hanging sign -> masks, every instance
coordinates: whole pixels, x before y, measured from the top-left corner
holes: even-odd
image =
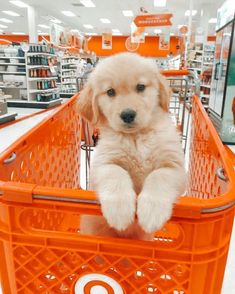
[[[159,50],[169,50],[170,46],[170,33],[163,33],[159,35]]]
[[[145,28],[143,27],[136,27],[136,26],[132,21],[131,28],[131,42],[134,43],[144,43],[145,41]]]
[[[144,27],[149,26],[147,27],[162,26],[168,26],[172,25],[171,19],[173,15],[173,14],[148,14],[144,15],[139,15],[135,17],[134,22],[137,27]]]
[[[105,33],[103,33],[102,36],[102,49],[110,49],[108,50],[112,49],[112,33],[108,32],[110,33],[107,32]]]

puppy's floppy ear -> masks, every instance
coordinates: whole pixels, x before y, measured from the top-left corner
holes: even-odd
[[[97,123],[98,119],[98,115],[99,115],[98,111],[98,107],[95,95],[90,82],[88,80],[88,82],[83,89],[80,94],[78,100],[78,110],[81,116],[84,118],[93,125],[94,125]]]
[[[163,109],[164,111],[168,112],[169,107],[169,103],[172,92],[165,77],[163,76],[159,73],[158,75],[159,85],[159,93],[160,105]]]

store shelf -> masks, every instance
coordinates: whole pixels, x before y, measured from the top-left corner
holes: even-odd
[[[203,53],[203,50],[202,50],[188,49],[190,50],[188,51],[194,51],[198,53]]]
[[[190,59],[189,61],[194,62],[202,63],[202,61],[200,60],[193,59],[195,60]]]
[[[31,94],[38,93],[45,93],[56,92],[60,89],[56,88],[52,88],[50,89],[46,89],[42,90],[44,89],[41,90],[37,89],[33,90],[29,90],[30,95]]]
[[[63,57],[63,59],[80,59],[80,57],[76,56],[67,56]]]
[[[27,73],[25,72],[12,72],[4,71],[0,71],[0,74],[19,74],[24,75]]]
[[[71,71],[75,72],[77,70],[74,68],[70,68],[72,69],[62,69],[62,72],[66,72]]]
[[[63,102],[63,99],[60,98],[46,102],[32,101],[19,100],[15,100],[7,101],[7,105],[10,107],[18,107],[29,108],[46,109],[59,105]]]
[[[8,114],[0,115],[0,124],[6,123],[11,121],[14,120],[15,120],[15,118],[17,115],[17,113],[10,113],[12,114],[6,113]]]
[[[62,82],[62,86],[68,84],[75,84],[76,82],[77,81],[73,82],[75,81],[71,82]]]
[[[211,88],[211,85],[202,84],[201,87],[210,88]]]
[[[63,63],[60,65],[64,66],[71,65],[75,66],[77,65],[73,63],[75,62],[70,62],[68,63]]]
[[[28,89],[26,87],[22,87],[12,86],[0,86],[1,89]]]
[[[44,65],[27,65],[28,67],[28,69],[32,69],[43,68],[48,68],[46,69],[50,68],[50,66]]]
[[[49,80],[57,80],[58,77],[56,76],[54,77],[41,77],[33,78],[29,78],[28,81],[34,81]]]
[[[213,62],[205,62],[202,64],[207,65],[213,65]]]
[[[52,57],[56,57],[56,55],[55,54],[40,52],[29,52],[28,51],[27,56],[33,56],[37,55],[38,57],[38,55]]]
[[[8,63],[0,63],[1,67],[2,65],[5,66],[3,65],[9,66],[7,65],[20,66],[24,66],[27,64],[23,63],[10,63],[6,62]]]
[[[72,92],[62,92],[61,90],[60,94],[66,95],[64,94],[73,95],[77,92],[76,91]]]
[[[187,68],[191,70],[202,71],[202,69],[201,68],[197,68],[189,67],[191,68]]]
[[[12,57],[0,56],[0,60],[3,59],[16,59],[23,60],[26,58],[24,57],[18,57],[16,56]]]

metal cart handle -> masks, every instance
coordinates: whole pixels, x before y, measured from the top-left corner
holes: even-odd
[[[225,177],[224,170],[221,166],[220,168],[218,168],[217,167],[216,174],[218,177],[220,179],[226,182],[227,180],[228,182],[228,179],[226,175]]]
[[[4,160],[3,163],[5,164],[9,164],[15,160],[17,156],[16,157],[16,153],[13,152],[10,156],[10,157]]]

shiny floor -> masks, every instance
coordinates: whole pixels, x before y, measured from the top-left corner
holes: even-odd
[[[22,121],[6,128],[0,129],[0,153],[4,150],[18,138],[24,134],[30,129],[41,121],[46,117],[51,114],[54,110],[49,110],[43,114],[39,114],[35,116]],[[235,294],[235,227],[234,225],[230,247],[224,279],[223,287],[221,294]],[[10,112],[19,112],[19,117],[23,117],[39,111],[41,111],[37,109],[12,108],[10,108]],[[81,183],[84,188],[85,186],[85,155],[82,151],[82,156]],[[11,294],[9,293],[2,293],[1,288],[0,289],[0,294]],[[187,161],[188,156],[186,156]]]

